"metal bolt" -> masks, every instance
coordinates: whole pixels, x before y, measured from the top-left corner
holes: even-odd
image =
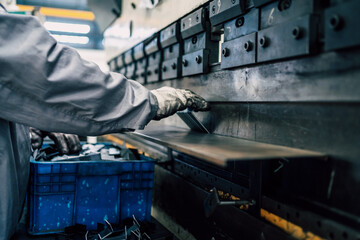
[[[182,62],[183,66],[186,67],[188,66],[188,61],[184,59]]]
[[[183,30],[186,26],[184,21],[182,24],[182,25]]]
[[[227,48],[223,48],[222,50],[222,54],[225,58],[226,57],[230,55],[230,50]]]
[[[197,43],[197,37],[195,35],[192,39],[192,43],[195,44]]]
[[[197,55],[199,56],[196,56],[195,60],[199,65],[202,61],[202,60],[201,56]]]
[[[216,10],[216,8],[214,4],[212,7],[212,13],[215,14]]]
[[[152,72],[149,70],[147,73],[148,76],[152,75]]]
[[[342,28],[343,24],[343,20],[339,15],[335,14],[336,15],[331,16],[330,21],[330,26],[335,30],[340,30]]]
[[[278,9],[280,11],[281,11],[289,9],[292,3],[292,1],[290,0],[281,0],[280,2],[279,0]]]
[[[292,31],[292,34],[295,39],[300,39],[302,36],[302,29],[300,27],[296,26]]]
[[[261,39],[260,37],[259,43],[261,47],[267,47],[268,45],[268,41],[266,37],[264,35]]]
[[[234,4],[236,3],[236,0],[234,0],[230,1]]]
[[[156,68],[154,71],[155,74],[158,74],[159,72],[158,68],[157,70]]]
[[[164,65],[162,69],[164,73],[165,72],[167,71],[167,67],[165,66]]]
[[[200,22],[198,21],[200,20],[199,15],[196,15],[196,22]]]
[[[140,76],[143,77],[146,75],[143,73],[141,73]]]
[[[171,65],[172,69],[174,69],[175,70],[177,66],[176,63],[174,63]]]
[[[237,28],[243,26],[244,24],[244,17],[242,17],[238,18],[235,22],[235,25]]]
[[[244,47],[245,51],[249,52],[250,51],[252,50],[252,42],[250,41],[248,41],[244,43]]]

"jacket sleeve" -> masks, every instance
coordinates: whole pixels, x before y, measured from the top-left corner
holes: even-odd
[[[134,81],[126,79],[123,75],[111,72],[105,73],[101,71],[97,65],[82,59],[74,49],[57,43],[34,17],[5,14],[0,14],[0,118],[38,128],[42,130],[71,133],[86,135],[98,135],[113,132],[118,132],[128,129],[142,129],[155,115],[157,108],[156,98],[142,85]]]

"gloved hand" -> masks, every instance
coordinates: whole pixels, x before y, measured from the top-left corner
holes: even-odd
[[[158,104],[158,109],[154,120],[158,120],[172,115],[178,111],[184,110],[188,107],[195,111],[205,111],[210,109],[210,104],[201,97],[193,92],[189,90],[170,88],[172,87],[162,87],[162,88],[150,91],[156,97]]]
[[[32,148],[35,150],[41,148],[41,147],[43,143],[43,139],[47,136],[54,141],[55,144],[58,150],[61,155],[68,154],[75,154],[80,152],[81,150],[81,146],[80,141],[77,135],[60,133],[55,133],[42,131],[34,128],[30,127],[30,132]]]

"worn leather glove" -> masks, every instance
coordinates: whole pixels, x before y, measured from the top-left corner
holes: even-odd
[[[43,139],[47,136],[54,141],[55,144],[58,150],[61,155],[68,154],[75,154],[80,152],[81,150],[81,146],[80,141],[77,135],[60,133],[55,133],[42,131],[34,128],[30,128],[31,143],[34,150],[37,149],[41,148],[41,147],[43,143]]]
[[[185,110],[186,108],[190,108],[195,111],[206,111],[210,109],[210,104],[201,97],[193,92],[189,90],[170,88],[172,87],[162,87],[162,88],[150,91],[156,97],[158,104],[158,109],[154,120],[158,120],[172,115],[178,111]]]

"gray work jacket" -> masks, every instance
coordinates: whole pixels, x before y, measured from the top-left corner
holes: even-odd
[[[54,132],[62,132],[83,135],[97,135],[122,131],[126,129],[142,129],[155,116],[157,109],[156,98],[142,85],[134,81],[126,79],[123,75],[115,73],[104,73],[93,63],[83,60],[75,50],[57,43],[34,17],[6,14],[0,14],[0,239],[9,239],[14,232],[23,207],[29,175],[29,158],[31,153],[28,126],[32,126],[39,129]]]

